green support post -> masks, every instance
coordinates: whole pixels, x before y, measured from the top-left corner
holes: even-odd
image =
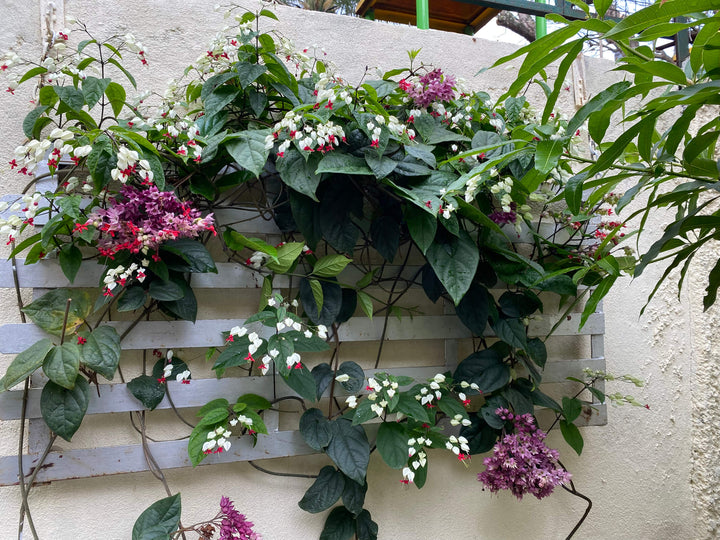
[[[539,39],[543,37],[547,34],[547,21],[544,17],[536,16],[536,39]],[[535,0],[539,3],[546,3],[545,0]]]
[[[429,0],[416,0],[416,25],[418,29],[429,29]]]

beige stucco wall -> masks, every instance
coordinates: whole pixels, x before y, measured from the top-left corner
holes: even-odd
[[[664,287],[642,319],[638,314],[660,271],[651,268],[636,282],[620,282],[605,302],[607,317],[606,351],[608,371],[633,374],[647,380],[647,390],[634,392],[641,401],[650,403],[650,409],[611,408],[608,426],[583,429],[587,448],[580,459],[553,433],[548,442],[561,450],[564,462],[573,473],[577,488],[593,499],[594,509],[576,539],[665,539],[706,537],[705,523],[714,523],[718,481],[709,443],[717,437],[717,365],[703,361],[712,360],[715,336],[697,308],[702,287],[702,267],[690,292],[693,310],[685,297],[678,303],[674,287]],[[475,459],[468,470],[443,453],[431,456],[431,474],[424,490],[403,490],[396,475],[376,459],[371,460],[367,507],[380,525],[380,539],[483,539],[564,538],[584,509],[584,503],[562,491],[543,501],[514,499],[509,495],[494,496],[482,491],[474,475],[482,469],[481,459]],[[322,45],[347,79],[357,81],[367,67],[389,68],[406,65],[406,50],[422,47],[421,60],[468,79],[473,86],[498,95],[516,75],[512,68],[502,68],[475,78],[476,71],[512,50],[512,46],[450,34],[278,7],[279,28],[301,46]],[[206,41],[225,23],[206,1],[66,0],[62,10],[83,20],[100,36],[131,31],[145,44],[151,68],[134,70],[141,88],[158,88],[204,51]],[[245,463],[166,472],[172,491],[182,491],[185,524],[214,516],[221,495],[230,496],[269,540],[317,539],[325,517],[306,514],[296,505],[311,481],[262,475]],[[30,497],[36,524],[42,539],[126,539],[137,515],[153,501],[165,496],[161,485],[148,473],[61,482],[36,487]],[[0,5],[0,50],[19,45],[25,51],[38,50],[39,24],[47,0],[4,0]],[[12,96],[0,91],[0,174],[3,193],[17,193],[21,188],[18,176],[8,171],[7,158],[22,138],[21,121],[29,106],[26,93]],[[0,539],[15,537],[20,496],[18,487],[0,488]],[[592,96],[617,75],[607,73],[609,62],[589,61],[587,83]],[[313,471],[323,457],[266,462],[274,470]],[[0,425],[0,454],[16,454],[17,424],[3,421]],[[0,322],[17,321],[15,303],[10,291],[1,291]],[[653,222],[644,243],[661,224]],[[10,359],[0,358],[3,369]]]

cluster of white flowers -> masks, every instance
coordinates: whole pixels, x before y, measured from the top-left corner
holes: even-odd
[[[465,453],[469,453],[470,449],[469,450],[468,440],[462,436],[457,436],[451,435],[445,445],[448,450],[452,451],[455,455],[459,455],[461,452]]]
[[[11,205],[4,201],[0,201],[0,212],[4,212],[9,209],[12,212],[22,212],[24,215],[24,219],[18,215],[13,214],[4,219],[0,218],[0,236],[7,237],[6,245],[10,245],[15,239],[19,229],[24,224],[34,226],[33,222],[39,208],[39,204],[42,197],[40,193],[36,192],[31,194],[27,194],[22,197],[20,201],[17,201]]]
[[[123,287],[136,273],[135,278],[141,283],[145,280],[146,276],[144,267],[140,266],[136,263],[132,263],[127,269],[122,265],[110,269],[109,268],[103,281],[108,290],[112,290],[119,285]],[[169,354],[173,354],[171,350]]]
[[[372,391],[367,397],[367,399],[374,402],[370,408],[379,418],[383,415],[388,405],[388,400],[392,399],[397,392],[399,385],[396,381],[392,381],[384,378],[381,383],[374,378],[368,378],[367,389]]]
[[[317,150],[323,152],[329,151],[338,146],[346,138],[343,128],[331,121],[315,125],[305,124],[302,116],[292,111],[288,111],[281,121],[275,124],[272,134],[268,135],[265,140],[265,149],[272,149],[281,132],[287,132],[287,138],[282,141],[277,150],[278,157],[282,157],[294,140],[299,149],[306,151],[312,151]]]
[[[403,468],[403,483],[412,483],[414,479],[415,473],[418,469],[427,465],[427,455],[423,448],[426,446],[432,446],[432,441],[422,436],[417,438],[410,438],[407,443],[408,445],[408,457],[413,458],[409,467]]]
[[[504,212],[510,212],[511,208],[510,206],[513,201],[512,198],[511,193],[513,185],[513,179],[510,177],[506,177],[490,187],[490,191],[498,198]]]
[[[119,181],[123,184],[127,182],[131,175],[136,174],[146,183],[152,183],[154,175],[150,168],[149,162],[145,159],[141,159],[137,151],[131,150],[124,145],[119,147],[117,154],[117,162],[116,167],[111,172],[111,176],[114,180]]]
[[[230,420],[229,424],[234,427],[239,423],[246,426],[246,427],[251,428],[253,424],[253,420],[245,415],[239,414],[238,413],[237,417]]]
[[[223,427],[219,427],[214,430],[210,431],[207,436],[207,440],[203,445],[202,450],[205,454],[227,452],[231,448],[231,443],[228,439],[231,435],[232,432]]]
[[[442,393],[440,388],[440,384],[445,382],[446,378],[443,374],[437,373],[429,384],[429,388],[425,386],[420,388],[420,393],[415,396],[416,400],[420,401],[422,405],[430,404],[435,399],[442,399]]]

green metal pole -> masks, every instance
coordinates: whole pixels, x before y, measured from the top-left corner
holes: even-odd
[[[429,0],[416,0],[416,24],[418,29],[429,29]]]
[[[536,39],[539,39],[543,37],[547,34],[547,21],[544,17],[536,16]],[[546,3],[546,0],[536,0],[536,2],[541,3]]]

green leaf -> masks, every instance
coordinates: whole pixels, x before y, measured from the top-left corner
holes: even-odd
[[[44,73],[48,71],[45,67],[39,66],[28,70],[16,83],[21,84],[27,80],[31,79],[31,78]]]
[[[69,389],[73,389],[79,370],[81,355],[78,346],[72,343],[65,343],[54,347],[47,355],[43,363],[43,370],[45,374],[50,380],[63,387]]]
[[[131,73],[121,65],[117,59],[110,57],[107,61],[115,66],[122,71],[134,88],[137,89],[137,85],[135,80]]]
[[[567,422],[570,423],[574,422],[574,420],[578,418],[582,411],[582,403],[576,398],[570,398],[565,395],[562,399],[562,404],[563,414]]]
[[[180,521],[181,513],[181,500],[179,492],[178,494],[165,498],[155,502],[142,513],[134,524],[132,532],[132,540],[165,540],[170,538],[170,534],[177,530]]]
[[[254,251],[259,251],[268,255],[274,262],[278,262],[278,252],[276,248],[257,238],[248,238],[234,230],[227,228],[223,234],[223,239],[228,247],[234,251],[239,251],[244,248],[247,248]]]
[[[317,260],[313,267],[313,274],[320,277],[335,277],[353,260],[343,255],[331,254],[332,255],[327,255]]]
[[[178,300],[184,297],[185,293],[180,285],[173,281],[163,281],[155,278],[150,284],[148,291],[150,297],[157,300],[164,301],[169,301]]]
[[[567,182],[565,188],[565,198],[569,210],[575,214],[579,213],[582,204],[583,190],[583,184],[588,175],[584,173],[580,173],[570,178]]]
[[[535,155],[535,168],[543,173],[548,173],[556,166],[563,150],[563,143],[559,140],[542,140],[537,143],[537,147]]]
[[[483,336],[487,326],[489,313],[489,306],[490,298],[486,288],[474,282],[468,291],[460,302],[456,307],[456,314],[465,326],[478,336]]]
[[[591,114],[604,108],[606,104],[618,98],[633,85],[628,81],[622,81],[611,85],[591,99],[579,109],[569,122],[566,131],[568,133],[574,133],[585,121]]]
[[[98,144],[99,136],[96,140],[92,150],[86,159],[86,164],[92,176],[94,186],[96,191],[100,190],[112,181],[111,171],[117,166],[117,158],[110,145],[109,140],[106,141],[106,144]]]
[[[326,452],[333,461],[344,474],[360,484],[364,485],[370,453],[370,446],[364,430],[361,426],[354,425],[348,420],[341,418],[331,423],[332,436]]]
[[[374,176],[374,173],[367,164],[363,158],[358,157],[341,152],[329,152],[323,156],[315,172],[318,174],[323,173],[329,173],[353,175],[369,175]]]
[[[237,73],[237,77],[243,89],[247,88],[252,83],[267,70],[266,65],[255,63],[239,62],[233,67]]]
[[[59,256],[59,260],[62,271],[71,283],[73,282],[82,263],[82,252],[73,244],[66,244],[60,251]]]
[[[373,315],[373,302],[371,297],[366,293],[362,291],[357,291],[357,301],[365,314],[368,318],[372,319]]]
[[[196,240],[188,238],[170,241],[162,243],[161,251],[166,251],[179,256],[187,263],[186,267],[181,269],[181,271],[189,272],[204,273],[208,272],[217,273],[218,271],[214,261],[207,249],[202,243]]]
[[[120,114],[125,103],[126,96],[126,92],[123,86],[115,82],[110,82],[105,90],[105,94],[107,97],[116,118]]]
[[[492,326],[497,336],[503,341],[513,347],[516,348],[525,350],[527,346],[526,326],[518,319],[506,319],[500,318]]]
[[[305,156],[292,147],[285,152],[284,157],[277,157],[275,165],[282,180],[285,184],[301,194],[305,195],[316,201],[318,200],[315,193],[321,180],[321,175],[315,172],[321,158],[314,152],[306,161]]]
[[[7,390],[18,383],[24,380],[42,366],[45,358],[54,345],[49,339],[44,338],[30,346],[30,347],[18,354],[8,367],[7,371],[0,381],[0,392]]]
[[[180,319],[195,322],[197,314],[197,300],[192,289],[182,277],[173,278],[174,283],[179,286],[182,291],[182,297],[176,300],[164,301],[159,302],[162,310]]]
[[[102,97],[111,81],[111,79],[107,78],[99,79],[88,75],[86,78],[82,80],[82,92],[84,96],[85,103],[87,104],[88,110],[92,109]]]
[[[320,536],[320,540],[349,540],[354,536],[356,528],[354,515],[344,507],[340,506],[333,509],[328,516]]]
[[[140,401],[147,409],[152,410],[161,402],[165,395],[165,386],[155,378],[147,375],[142,375],[133,379],[127,383],[127,387],[134,397]]]
[[[205,404],[196,414],[197,417],[202,417],[206,415],[210,411],[214,409],[229,409],[229,403],[227,399],[223,398],[217,398]]]
[[[640,32],[657,24],[665,23],[675,17],[717,9],[719,4],[714,0],[668,0],[654,4],[638,11],[621,20],[618,24],[605,33],[605,38],[616,40],[626,39]]]
[[[364,155],[366,163],[372,170],[377,179],[382,179],[386,177],[394,171],[398,165],[399,162],[387,156],[382,155],[378,155],[378,150],[374,148],[367,148]]]
[[[421,404],[413,396],[404,392],[399,394],[398,404],[396,406],[396,411],[402,413],[411,418],[420,422],[425,423],[429,421],[428,414]]]
[[[212,427],[225,422],[229,416],[229,410],[226,408],[213,408],[206,412],[198,423],[196,427],[203,426],[208,426]],[[248,412],[247,410],[242,412]]]
[[[575,450],[579,456],[582,452],[584,443],[583,438],[577,426],[564,420],[560,420],[559,424],[563,437],[569,446]]]
[[[188,455],[193,467],[197,466],[207,455],[204,453],[203,448],[204,443],[208,441],[207,436],[213,427],[201,425],[195,427],[191,433],[188,442]]]
[[[234,160],[245,169],[253,173],[256,178],[259,178],[260,174],[264,168],[268,158],[269,150],[265,148],[265,136],[270,132],[267,130],[248,130],[237,134],[236,139],[226,143],[225,148]]]
[[[339,367],[337,373],[339,375],[348,375],[351,379],[340,383],[343,388],[350,393],[356,393],[364,386],[365,374],[361,366],[352,361],[344,361]]]
[[[217,87],[209,96],[203,98],[205,109],[205,114],[209,116],[213,116],[219,112],[229,104],[234,101],[237,96],[241,93],[240,89],[236,87],[227,85]]]
[[[302,253],[305,244],[301,242],[290,242],[284,244],[277,248],[277,262],[269,261],[265,266],[270,270],[277,273],[284,273],[288,271]]]
[[[85,98],[82,92],[72,86],[52,86],[55,92],[62,103],[72,110],[78,112],[80,111],[85,103]]]
[[[317,401],[315,380],[308,368],[304,364],[301,369],[294,368],[290,369],[288,375],[283,377],[287,385],[292,389],[300,396],[309,401]]]
[[[263,397],[256,394],[249,393],[240,396],[237,400],[238,403],[244,403],[249,407],[256,410],[262,410],[269,409],[272,405],[270,401]]]
[[[429,262],[438,278],[447,290],[456,305],[457,305],[468,290],[471,284],[479,262],[479,254],[476,245],[465,231],[461,231],[460,236],[451,238],[449,242],[445,243],[434,242],[428,249],[426,255]]]
[[[317,478],[298,503],[300,508],[310,513],[318,513],[328,509],[340,499],[346,484],[345,476],[342,473],[331,466],[326,466],[321,469]]]
[[[356,518],[356,532],[358,540],[377,540],[378,536],[378,524],[371,519],[371,515],[369,511],[363,509]]]
[[[49,381],[42,389],[40,405],[42,417],[49,428],[59,436],[69,442],[74,434],[80,426],[87,410],[89,399],[89,384],[83,376],[79,375],[73,383],[73,388],[69,389]]]
[[[530,357],[539,367],[544,368],[547,360],[547,352],[545,344],[541,339],[536,337],[531,339],[527,340],[527,345],[526,349]]]
[[[88,316],[92,308],[88,293],[75,289],[54,289],[23,308],[23,312],[39,327],[49,333],[60,336],[62,331],[65,312],[68,300],[71,300],[68,313],[66,334],[71,334]]]
[[[355,515],[358,515],[362,510],[364,504],[366,493],[368,488],[367,484],[361,485],[354,481],[346,477],[345,478],[345,487],[342,496],[342,500],[343,504],[349,511]]]
[[[23,131],[26,137],[30,138],[34,137],[36,123],[42,116],[49,107],[46,105],[38,105],[31,111],[26,115],[23,121]]]
[[[309,319],[315,324],[322,324],[329,326],[334,322],[342,307],[342,288],[336,283],[327,281],[323,281],[320,285],[322,290],[322,305],[318,306],[312,284],[313,280],[302,278],[299,284],[299,295],[300,301],[305,312]]]
[[[306,443],[315,450],[320,451],[324,449],[330,442],[332,434],[330,423],[320,410],[316,408],[311,408],[306,411],[300,419],[299,428],[301,435]]]
[[[126,288],[122,296],[118,299],[117,308],[119,312],[133,311],[144,306],[147,297],[146,292],[141,285],[133,285]]]
[[[408,458],[408,436],[402,424],[391,422],[383,422],[380,426],[378,431],[376,443],[378,451],[385,462],[388,466],[394,469],[401,469],[407,464]]]
[[[80,332],[77,334],[87,340],[84,344],[79,346],[81,354],[81,362],[86,366],[100,374],[108,380],[112,380],[117,369],[121,354],[120,341],[120,337],[115,328],[107,325],[96,327],[92,332]]]
[[[471,354],[460,363],[452,378],[457,381],[466,381],[469,383],[476,383],[482,393],[487,394],[501,388],[510,382],[511,372],[509,366],[505,364],[494,350],[490,349],[487,349]]]
[[[437,229],[437,218],[433,215],[413,205],[407,205],[405,209],[405,217],[411,237],[423,254],[425,254],[432,243],[435,237]]]

